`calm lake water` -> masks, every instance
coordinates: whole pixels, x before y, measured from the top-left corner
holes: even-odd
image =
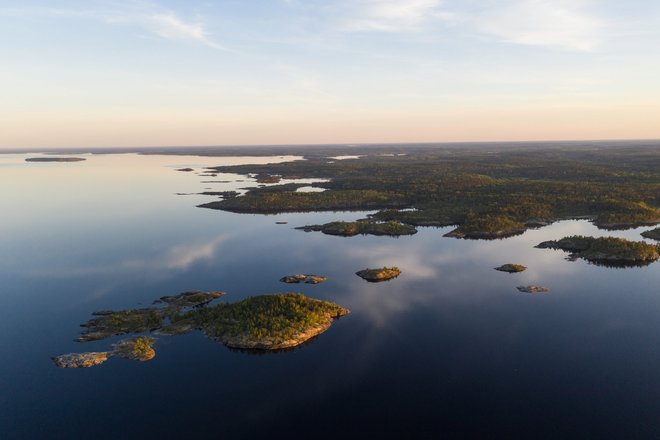
[[[604,232],[583,221],[565,221],[511,239],[485,242],[442,238],[449,228],[423,228],[413,237],[335,237],[293,230],[296,225],[362,218],[366,213],[317,213],[268,216],[233,214],[194,207],[214,197],[176,194],[237,189],[255,185],[254,180],[239,175],[198,176],[204,166],[286,160],[291,158],[215,158],[121,155],[88,155],[84,163],[26,163],[23,155],[0,155],[0,353],[0,438],[343,438],[582,438],[659,438],[660,429],[660,262],[643,268],[615,269],[566,260],[563,252],[533,248],[538,242],[574,234],[619,236],[639,240],[641,230]],[[103,351],[121,337],[84,344],[73,342],[93,310],[144,307],[158,297],[190,290],[220,290],[228,293],[220,300],[232,302],[257,294],[292,291],[342,304],[353,312],[310,343],[289,352],[256,355],[231,350],[195,332],[180,337],[158,337],[154,360],[141,363],[114,358],[93,369],[64,370],[56,368],[49,357],[70,352]],[[358,270],[383,265],[399,265],[403,275],[387,283],[369,284],[353,274]],[[278,278],[294,273],[314,273],[330,277],[321,285],[284,285]],[[508,262],[529,265],[527,272],[511,275],[491,269]],[[551,288],[548,294],[523,294],[515,286],[537,284]],[[194,167],[197,173],[175,172],[175,168]]]

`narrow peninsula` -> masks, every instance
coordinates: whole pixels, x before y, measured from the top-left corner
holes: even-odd
[[[652,230],[644,232],[641,234],[643,237],[651,239],[660,241],[660,228],[657,228]]]

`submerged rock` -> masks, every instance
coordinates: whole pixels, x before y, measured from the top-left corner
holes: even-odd
[[[280,279],[281,282],[288,283],[299,283],[312,284],[316,284],[327,281],[327,277],[320,276],[316,275],[302,274],[297,274],[290,276],[286,276]]]
[[[504,264],[504,265],[494,268],[495,270],[510,273],[517,273],[525,271],[527,267],[522,265],[516,264]]]
[[[529,293],[540,293],[549,292],[549,289],[541,286],[528,285],[530,286],[518,286],[517,288],[520,292]]]
[[[385,267],[377,269],[366,269],[356,272],[356,274],[367,281],[372,282],[378,282],[387,281],[391,279],[395,278],[399,276],[401,272],[399,268],[395,267]]]

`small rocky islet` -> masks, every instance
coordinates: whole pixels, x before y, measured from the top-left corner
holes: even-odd
[[[549,292],[549,289],[545,287],[533,285],[529,285],[527,286],[519,286],[518,285],[517,290],[524,293],[544,293]]]
[[[295,274],[297,275],[286,276],[281,278],[280,281],[286,283],[293,283],[318,284],[327,281],[327,277],[317,275],[305,274]]]
[[[184,334],[197,329],[209,337],[231,348],[262,350],[275,350],[295,347],[327,330],[335,319],[350,314],[349,310],[331,302],[308,298],[300,294],[289,293],[265,295],[250,297],[235,303],[224,303],[208,306],[209,302],[225,294],[221,292],[204,292],[194,291],[172,296],[164,296],[156,300],[154,307],[116,311],[106,310],[94,312],[94,317],[81,326],[85,328],[77,341],[82,342],[96,341],[120,334],[151,332],[167,336]],[[62,368],[85,368],[101,364],[112,356],[143,361],[153,358],[156,352],[151,348],[155,339],[141,336],[117,342],[111,351],[103,352],[71,353],[52,358],[56,365]]]
[[[393,236],[412,235],[418,233],[415,227],[395,221],[380,222],[368,220],[359,220],[354,222],[336,221],[320,225],[310,225],[294,228],[306,232],[319,231],[324,234],[331,235],[349,237],[358,235]]]
[[[642,266],[650,264],[660,258],[660,247],[641,241],[632,241],[620,238],[610,237],[601,237],[597,238],[584,236],[569,236],[556,241],[545,241],[535,247],[543,249],[559,249],[570,253],[572,258],[581,258],[598,265],[625,267],[630,266]]]
[[[381,268],[373,269],[369,268],[355,272],[358,276],[369,282],[381,282],[390,280],[399,276],[402,271],[397,267],[383,267]]]
[[[527,267],[519,264],[515,264],[509,263],[494,268],[494,270],[510,273],[517,273],[525,271]]]
[[[124,359],[142,361],[148,361],[154,358],[156,354],[152,347],[156,339],[144,336],[125,339],[113,345],[112,351],[101,352],[69,353],[51,358],[57,367],[64,368],[87,368],[95,366],[105,362],[111,357],[119,357]]]

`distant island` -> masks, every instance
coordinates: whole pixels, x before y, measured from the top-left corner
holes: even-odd
[[[26,158],[25,161],[28,162],[74,162],[85,161],[87,158],[73,157],[34,157],[30,158]]]
[[[659,247],[641,241],[635,242],[620,238],[608,237],[602,237],[598,238],[581,236],[573,236],[563,238],[557,241],[546,241],[541,243],[536,247],[547,249],[558,249],[569,252],[575,257],[584,259],[596,264],[618,266],[633,266],[646,265],[652,263],[660,258]]]
[[[123,334],[151,332],[161,335],[181,335],[199,328],[207,336],[232,348],[259,350],[277,350],[298,346],[328,329],[334,320],[350,313],[349,310],[331,302],[308,298],[300,294],[289,293],[254,296],[235,303],[222,303],[207,307],[211,301],[222,296],[223,292],[202,292],[194,291],[172,296],[165,296],[156,301],[153,307],[117,311],[105,310],[94,312],[94,317],[82,325],[85,329],[77,342],[95,341]],[[155,341],[151,338],[138,337],[121,341],[113,346],[112,351],[102,352],[72,353],[54,357],[55,364],[62,368],[84,368],[98,365],[113,356],[144,361],[153,358],[155,354],[151,347]]]
[[[325,190],[320,192],[296,192],[300,184],[290,183],[250,189],[245,195],[206,203],[201,207],[239,213],[274,214],[292,212],[330,211],[375,211],[368,219],[376,223],[333,222],[325,225],[309,225],[304,230],[318,230],[331,235],[377,234],[381,224],[390,221],[412,228],[419,226],[453,226],[454,230],[446,236],[467,239],[499,239],[521,234],[528,229],[542,227],[563,219],[586,219],[603,229],[624,229],[660,223],[660,149],[647,146],[607,147],[598,148],[588,145],[565,147],[560,143],[555,146],[462,147],[386,146],[361,147],[351,150],[362,157],[344,161],[328,160],[327,151],[285,150],[289,154],[304,154],[306,159],[275,164],[220,166],[212,168],[216,173],[235,173],[257,177],[263,182],[275,182],[279,179],[325,179],[311,185]]]

